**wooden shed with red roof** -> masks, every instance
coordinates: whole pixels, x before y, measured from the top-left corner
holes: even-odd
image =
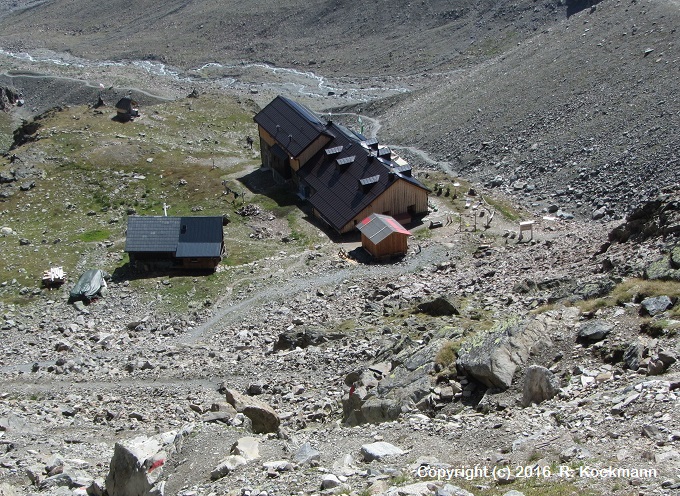
[[[398,256],[402,256],[407,253],[408,245],[408,237],[412,235],[410,231],[405,228],[391,216],[374,213],[367,217],[357,224],[357,229],[361,232],[362,246],[368,252],[376,259],[380,260]]]

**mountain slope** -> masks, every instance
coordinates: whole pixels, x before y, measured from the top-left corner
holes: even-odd
[[[628,3],[603,2],[591,11],[585,11],[545,31],[501,57],[462,75],[452,73],[416,95],[404,96],[398,103],[390,102],[386,109],[374,108],[383,118],[381,133],[396,143],[422,146],[448,162],[463,175],[518,193],[526,202],[577,210],[589,214],[603,208],[606,215],[619,216],[643,198],[653,196],[660,187],[677,182],[680,172],[677,137],[680,126],[680,105],[677,101],[679,52],[676,27],[680,21],[680,10],[673,1],[647,1]]]
[[[268,61],[281,66],[315,66],[327,73],[359,75],[394,74],[470,64],[497,54],[541,28],[566,17],[569,7],[563,2],[547,2],[540,4],[530,0],[521,0],[513,3],[485,0],[472,5],[464,0],[411,3],[405,0],[361,3],[348,1],[339,2],[326,0],[270,2],[198,1],[171,0],[161,3],[145,0],[132,4],[118,0],[105,2],[56,0],[49,2],[30,3],[12,8],[7,3],[0,10],[0,46],[16,49],[48,48],[94,59],[154,59],[185,68],[208,62]]]

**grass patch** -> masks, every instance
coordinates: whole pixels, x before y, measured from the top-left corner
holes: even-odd
[[[461,347],[462,343],[462,339],[458,340],[450,340],[446,341],[440,349],[435,357],[435,363],[439,364],[443,369],[447,369],[454,365]]]
[[[580,308],[582,312],[590,312],[602,308],[608,308],[616,306],[621,306],[627,303],[638,303],[646,298],[666,295],[672,298],[680,298],[680,283],[673,281],[649,280],[634,278],[630,278],[616,285],[609,295],[599,298],[577,302],[576,305]],[[680,317],[680,306],[676,304],[668,313],[674,317]]]
[[[677,335],[680,330],[680,321],[675,320],[661,319],[644,318],[640,326],[640,331],[654,338],[663,337],[672,337]]]
[[[14,124],[11,117],[10,117],[9,113],[0,112],[0,152],[4,153],[8,151],[13,141]]]
[[[276,201],[250,194],[236,179],[259,165],[259,156],[245,144],[245,136],[257,136],[256,126],[252,121],[253,107],[250,103],[215,95],[202,95],[198,99],[170,102],[141,109],[142,117],[126,124],[112,121],[114,110],[106,107],[99,113],[85,106],[75,106],[49,112],[40,118],[40,139],[23,145],[16,152],[18,156],[31,155],[45,158],[33,165],[41,172],[32,178],[36,187],[29,191],[19,191],[1,203],[0,225],[9,227],[17,233],[0,237],[3,262],[0,266],[0,282],[8,282],[0,291],[0,300],[8,302],[29,300],[30,294],[18,295],[21,287],[34,288],[39,287],[42,272],[53,265],[63,266],[70,279],[80,273],[83,267],[95,264],[110,273],[123,264],[120,254],[124,240],[128,214],[163,215],[163,206],[168,204],[168,215],[223,215],[232,211],[231,196],[225,195],[222,181],[226,179],[246,193],[246,203],[254,197],[269,201],[279,208]],[[246,221],[232,215],[232,223],[224,229],[228,255],[224,263],[238,265],[273,255],[281,249],[280,239],[251,241]],[[177,301],[191,293],[200,300],[220,289],[211,277],[200,279],[208,282],[204,291],[202,284],[184,283],[173,277],[172,287],[160,292]],[[3,114],[0,118],[0,148],[12,135],[12,123]],[[115,241],[109,249],[99,243],[107,240]],[[293,204],[280,212],[285,218]],[[31,244],[20,244],[19,239],[27,239]]]
[[[99,242],[104,241],[110,238],[111,234],[110,230],[102,229],[97,229],[89,231],[84,233],[79,236],[80,241],[87,242]]]
[[[507,201],[495,198],[487,197],[485,199],[488,204],[496,211],[500,213],[504,218],[510,221],[517,221],[521,219],[522,215],[520,211]]]
[[[471,480],[460,477],[447,482],[473,493],[476,496],[501,496],[507,493],[511,488],[527,496],[608,496],[613,493],[607,488],[600,490],[584,489],[569,480],[539,477],[533,478],[517,478],[511,486],[497,485],[479,485],[477,479]],[[417,481],[422,482],[432,479],[419,477]]]

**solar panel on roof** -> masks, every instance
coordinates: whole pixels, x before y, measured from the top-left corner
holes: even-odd
[[[340,153],[343,149],[343,146],[337,146],[335,147],[329,148],[325,150],[326,155],[328,155],[328,156]]]
[[[355,158],[355,156],[353,155],[351,156],[345,157],[338,159],[337,160],[337,164],[340,165],[346,165],[351,163],[354,162]]]
[[[379,181],[380,175],[376,175],[366,178],[360,179],[360,183],[363,187],[368,185],[377,183]]]

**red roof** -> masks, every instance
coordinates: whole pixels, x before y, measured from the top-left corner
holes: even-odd
[[[410,236],[411,232],[405,228],[391,216],[374,213],[361,221],[357,226],[360,232],[376,244],[387,238],[391,234],[395,233]]]

